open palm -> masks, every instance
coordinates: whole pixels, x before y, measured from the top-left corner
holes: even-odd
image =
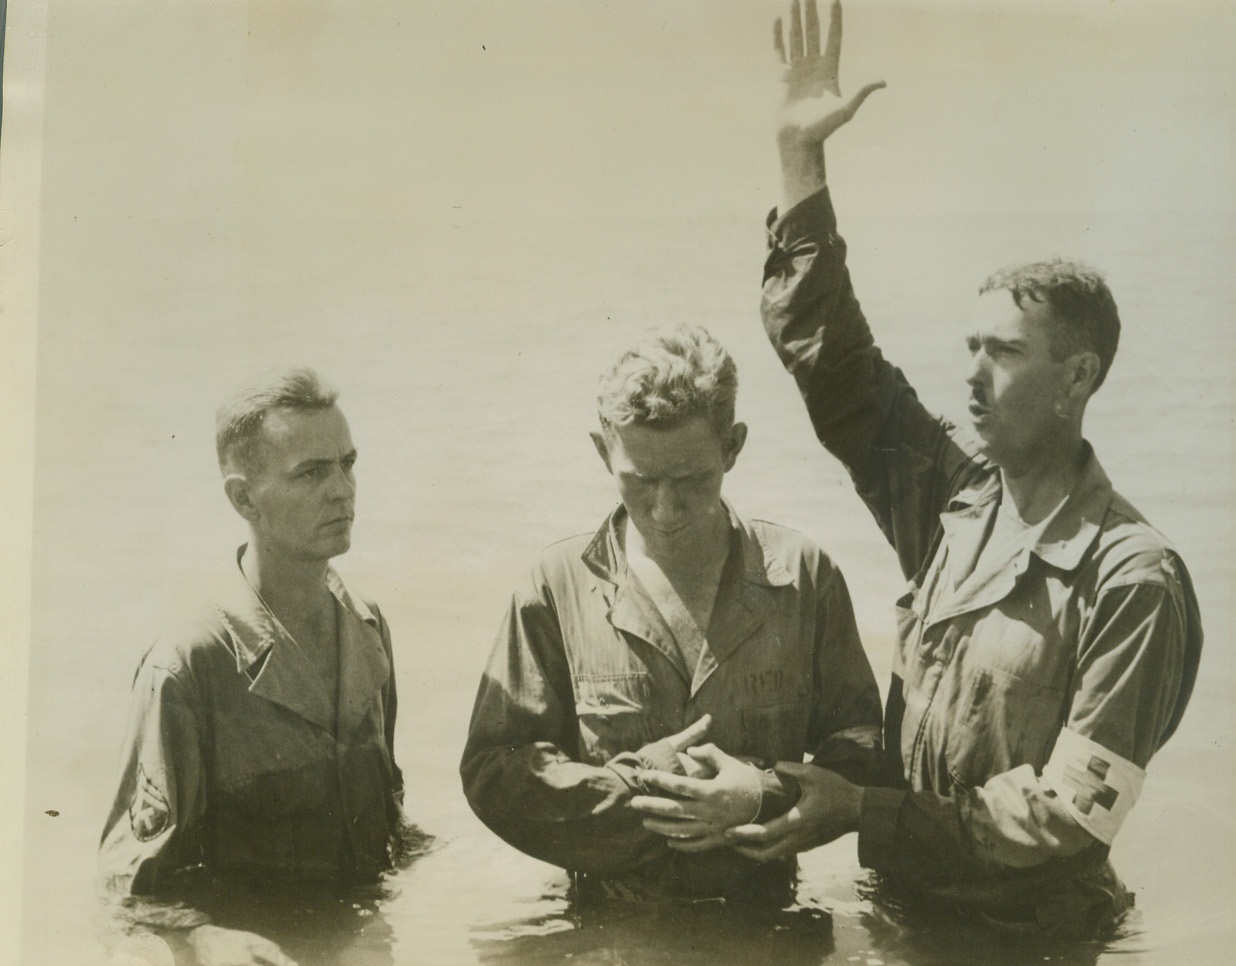
[[[842,14],[839,0],[833,2],[827,39],[822,51],[820,43],[820,24],[816,0],[807,0],[804,13],[798,0],[793,0],[790,16],[789,44],[787,49],[782,21],[778,18],[774,27],[774,46],[786,68],[784,76],[785,98],[777,118],[778,137],[783,143],[788,139],[801,145],[818,144],[852,118],[859,107],[872,92],[885,86],[883,81],[868,84],[848,99],[841,96],[839,69],[842,34]]]

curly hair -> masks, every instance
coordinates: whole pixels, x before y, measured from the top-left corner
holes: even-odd
[[[1050,337],[1050,349],[1053,360],[1060,361],[1080,351],[1093,351],[1099,358],[1099,367],[1092,392],[1101,386],[1116,354],[1121,328],[1116,303],[1104,279],[1096,270],[1076,261],[1054,259],[1004,268],[988,277],[979,290],[980,295],[999,290],[1009,291],[1015,304],[1022,309],[1027,299],[1049,306],[1054,323]]]
[[[704,328],[689,324],[647,331],[601,378],[598,399],[598,414],[603,430],[637,424],[671,428],[698,416],[707,417],[719,433],[727,432],[734,423],[738,382],[736,365],[724,347]]]
[[[222,473],[252,471],[260,465],[259,454],[260,431],[266,414],[273,409],[287,409],[304,412],[324,410],[334,406],[339,393],[324,383],[314,370],[302,367],[284,370],[241,390],[219,407],[216,417],[216,451]]]

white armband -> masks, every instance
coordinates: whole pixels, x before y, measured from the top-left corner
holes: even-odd
[[[1043,778],[1052,786],[1075,820],[1096,838],[1109,846],[1140,794],[1145,776],[1145,770],[1117,755],[1090,739],[1066,727],[1061,732],[1047,764],[1043,770]]]

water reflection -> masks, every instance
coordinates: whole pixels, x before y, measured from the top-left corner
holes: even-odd
[[[781,966],[1028,966],[1045,963],[1088,966],[1116,957],[1135,962],[1146,946],[1142,917],[1135,909],[1108,943],[1063,942],[997,928],[957,915],[946,907],[903,901],[874,875],[845,860],[844,850],[827,847],[805,855],[799,881],[788,905],[716,901],[643,903],[577,892],[564,872],[519,857],[490,836],[460,830],[430,855],[422,855],[375,886],[342,890],[228,888],[194,901],[220,925],[257,932],[279,943],[300,966],[406,966],[428,962],[448,966],[539,966],[544,963],[701,966],[776,963]]]
[[[984,920],[960,915],[946,904],[905,900],[872,873],[865,873],[855,884],[856,895],[863,897],[856,923],[885,962],[917,966],[954,966],[961,963],[988,964],[995,966],[1026,966],[1030,964],[1059,963],[1068,966],[1093,966],[1112,943],[1134,933],[1134,917],[1126,916],[1110,942],[1088,942],[1052,939],[1038,932],[993,925]]]
[[[217,926],[254,932],[275,942],[301,966],[393,966],[396,962],[392,950],[393,930],[382,910],[399,893],[387,883],[347,888],[264,888],[231,883],[200,892],[193,897],[193,905],[208,914]],[[177,962],[188,953],[176,942]]]
[[[216,926],[255,933],[274,942],[300,966],[392,966],[409,961],[394,956],[398,940],[386,910],[401,899],[406,874],[417,860],[441,847],[439,841],[415,826],[408,826],[394,873],[377,882],[365,884],[325,884],[280,880],[275,882],[239,880],[196,882],[179,897],[185,911],[201,910]],[[153,964],[173,956],[176,963],[190,964],[195,960],[180,930],[148,932],[144,926],[126,926],[121,918],[104,917],[101,940],[113,963]],[[140,902],[127,904],[130,910],[140,908]],[[161,920],[171,924],[165,912]]]
[[[782,908],[720,901],[641,903],[580,897],[561,876],[528,910],[529,916],[473,927],[471,943],[476,962],[487,964],[536,964],[561,962],[631,966],[639,964],[780,964],[810,966],[857,963],[866,966],[956,966],[970,963],[997,966],[1027,966],[1044,963],[1093,966],[1104,953],[1125,947],[1138,936],[1136,913],[1125,921],[1120,934],[1107,944],[1058,941],[961,918],[947,908],[904,903],[873,875],[861,873],[855,878],[825,882],[809,879],[800,884],[795,904]]]
[[[834,948],[831,917],[824,909],[800,907],[780,909],[715,900],[642,903],[617,900],[583,900],[571,892],[560,911],[535,922],[497,924],[474,937],[477,961],[486,964],[524,964],[569,961],[574,964],[645,964],[672,963],[678,966],[710,966],[719,962],[738,964],[775,962],[787,966],[817,964],[828,958]]]

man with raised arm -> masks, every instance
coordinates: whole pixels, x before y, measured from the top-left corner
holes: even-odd
[[[144,655],[137,672],[118,788],[99,851],[102,886],[124,920],[157,929],[174,946],[186,940],[200,964],[293,964],[274,942],[262,936],[212,923],[202,906],[213,890],[254,890],[255,898],[307,884],[335,885],[372,881],[406,850],[411,832],[402,815],[403,782],[392,752],[396,703],[390,632],[376,607],[348,591],[328,561],[349,549],[355,506],[355,448],[335,394],[309,369],[292,369],[245,390],[219,408],[216,443],[226,496],[250,529],[217,593],[180,630],[161,639]]]
[[[596,531],[551,545],[511,600],[478,692],[461,767],[464,789],[474,811],[493,831],[522,852],[572,871],[580,892],[650,900],[682,896],[788,899],[793,857],[764,866],[729,849],[720,834],[732,826],[783,812],[793,803],[798,786],[765,769],[776,761],[812,759],[860,781],[877,759],[881,716],[878,690],[858,637],[846,585],[838,569],[804,536],[766,522],[743,520],[721,497],[722,481],[743,448],[748,427],[735,421],[736,367],[727,352],[701,327],[652,331],[624,354],[601,381],[594,446],[616,483],[621,503]],[[689,812],[664,821],[635,809],[637,804],[665,802],[641,780],[649,768],[712,778]],[[695,845],[696,852],[675,852],[666,841]]]
[[[1178,726],[1195,678],[1203,633],[1185,565],[1169,544],[1112,488],[1081,428],[1087,401],[1103,382],[1116,349],[1120,323],[1111,293],[1095,271],[1059,260],[1007,268],[983,283],[969,345],[970,434],[932,415],[876,346],[852,288],[825,178],[823,140],[852,116],[875,84],[846,101],[839,92],[840,7],[836,4],[823,53],[814,3],[807,3],[804,26],[794,3],[788,52],[777,27],[777,46],[789,66],[778,134],[784,192],[783,206],[771,224],[761,310],[768,335],[803,396],[818,437],[843,464],[894,549],[910,585],[898,606],[898,643],[886,712],[885,743],[899,780],[896,787],[862,787],[826,768],[786,765],[803,789],[801,801],[780,819],[729,833],[745,856],[774,860],[857,830],[859,859],[890,882],[1006,923],[1060,935],[1095,936],[1107,929],[1131,901],[1108,863],[1109,846],[1139,794],[1148,762]]]

